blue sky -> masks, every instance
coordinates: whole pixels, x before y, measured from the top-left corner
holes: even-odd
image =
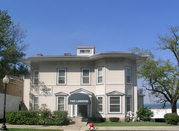
[[[0,10],[8,10],[8,13],[16,25],[19,22],[22,28],[26,28],[27,34],[25,41],[29,46],[25,52],[27,56],[36,56],[36,54],[41,53],[44,55],[63,55],[63,53],[69,53],[76,54],[76,46],[89,45],[94,45],[95,47],[96,53],[112,51],[120,51],[127,52],[129,47],[137,47],[147,49],[152,49],[157,46],[156,42],[158,41],[158,34],[164,35],[169,33],[167,28],[171,26],[179,26],[179,0],[0,0]],[[163,51],[153,50],[153,53],[164,58],[173,58],[168,51]]]

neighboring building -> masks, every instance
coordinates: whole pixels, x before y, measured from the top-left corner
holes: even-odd
[[[136,112],[138,108],[137,83],[137,67],[143,63],[148,57],[143,55],[137,55],[132,53],[124,52],[108,52],[95,54],[95,46],[77,46],[77,55],[72,55],[69,53],[65,53],[64,56],[43,56],[41,53],[34,57],[27,57],[26,59],[22,59],[21,62],[22,62],[31,68],[30,74],[25,76],[24,83],[24,102],[28,110],[35,110],[43,104],[46,104],[48,108],[52,111],[58,110],[62,110],[68,111],[68,115],[71,117],[81,116],[96,117],[103,117],[107,118],[112,117],[120,117],[120,119],[124,119],[127,111],[131,111]]]
[[[13,76],[9,76],[9,83],[7,84],[6,99],[6,111],[17,111],[22,110],[23,104],[23,92],[24,82],[22,78],[21,77]],[[2,82],[0,84],[0,106],[1,104],[0,109],[0,119],[4,118],[3,117],[4,103],[4,86]]]

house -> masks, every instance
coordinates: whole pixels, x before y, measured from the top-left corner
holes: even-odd
[[[106,118],[113,117],[120,117],[120,119],[124,119],[127,111],[131,111],[136,112],[138,108],[137,81],[137,67],[143,63],[148,57],[143,55],[137,55],[132,53],[124,52],[109,52],[99,53],[95,54],[95,46],[76,46],[77,55],[71,55],[70,53],[66,53],[62,56],[43,56],[42,54],[38,54],[34,57],[27,57],[26,59],[22,59],[21,62],[22,62],[31,68],[30,74],[25,76],[24,83],[24,102],[28,110],[35,110],[42,105],[46,104],[48,108],[52,111],[58,110],[63,111],[68,111],[68,115],[71,117],[83,116],[94,117],[102,117]]]
[[[9,83],[7,84],[6,97],[6,111],[18,111],[23,109],[23,92],[24,82],[22,78],[17,76],[9,76]],[[0,105],[4,105],[4,86],[2,82],[0,84]],[[3,114],[4,106],[0,106],[0,119],[3,119]]]

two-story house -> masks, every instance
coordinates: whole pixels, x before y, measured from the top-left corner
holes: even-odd
[[[113,117],[120,117],[120,119],[124,119],[127,111],[131,111],[136,112],[138,107],[137,84],[137,67],[141,64],[146,60],[148,56],[138,55],[132,53],[124,52],[107,52],[95,54],[95,46],[77,46],[77,55],[71,55],[70,53],[66,53],[62,56],[43,56],[41,53],[34,57],[28,57],[20,61],[27,65],[31,68],[30,75],[25,76],[24,85],[24,102],[26,106],[29,110],[35,110],[43,104],[46,104],[48,108],[52,111],[59,110],[64,111],[68,111],[68,115],[71,117],[75,117],[81,115],[92,117],[102,117],[106,118]]]

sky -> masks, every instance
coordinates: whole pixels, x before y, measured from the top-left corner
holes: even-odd
[[[45,56],[50,55],[62,55],[65,53],[71,53],[72,55],[76,55],[76,46],[95,46],[95,53],[116,51],[121,52],[129,52],[128,48],[137,47],[147,49],[151,49],[154,54],[158,57],[167,58],[174,58],[169,51],[153,50],[158,47],[157,42],[159,41],[158,34],[163,35],[167,34],[170,35],[168,28],[172,26],[179,26],[179,0],[0,0],[0,10],[7,10],[12,20],[15,24],[20,23],[21,27],[27,29],[27,35],[24,41],[29,44],[28,48],[25,52],[27,56],[35,56],[40,53]],[[143,100],[149,102],[148,98]],[[138,82],[139,87],[142,85]]]

